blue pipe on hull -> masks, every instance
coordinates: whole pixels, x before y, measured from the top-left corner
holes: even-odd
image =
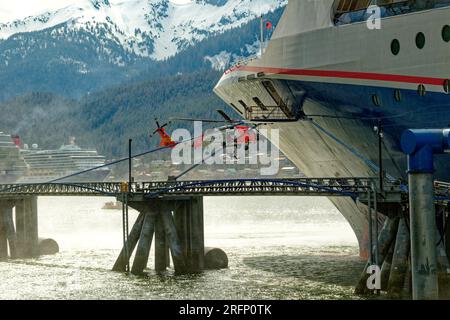
[[[404,132],[401,138],[401,146],[403,151],[408,157],[409,200],[410,214],[411,267],[412,272],[413,296],[413,300],[433,299],[439,299],[439,294],[437,270],[436,239],[435,240],[436,229],[434,195],[434,165],[433,158],[434,154],[444,154],[450,147],[450,129],[421,129],[419,130],[408,130]]]
[[[434,169],[433,158],[434,154],[443,154],[446,150],[450,149],[450,129],[416,129],[414,130],[406,130],[401,137],[401,146],[403,151],[408,157],[408,173],[434,173]]]

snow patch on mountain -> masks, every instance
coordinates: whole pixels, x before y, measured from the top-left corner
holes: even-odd
[[[223,51],[213,56],[205,56],[203,60],[210,62],[212,68],[218,71],[223,71],[243,61],[249,60],[260,56],[261,48],[261,42],[258,38],[254,43],[245,45],[245,48],[242,48],[240,54],[234,54],[230,52]]]
[[[223,51],[218,54],[213,56],[207,56],[203,59],[210,62],[211,63],[211,67],[216,70],[219,71],[225,70],[230,64],[231,62],[232,56],[231,52]]]

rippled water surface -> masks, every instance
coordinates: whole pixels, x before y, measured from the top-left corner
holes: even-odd
[[[121,248],[121,211],[100,209],[107,199],[91,198],[39,198],[39,236],[51,237],[58,241],[61,250],[59,254],[52,256],[44,256],[38,259],[0,262],[0,299],[356,299],[352,290],[365,263],[358,258],[357,242],[349,225],[326,199],[289,197],[265,198],[226,198],[205,198],[205,236],[206,246],[222,248],[229,256],[229,269],[205,272],[194,276],[174,276],[172,269],[161,275],[152,272],[153,258],[151,253],[147,277],[128,276],[110,271]],[[136,213],[132,211],[130,219],[134,221]]]

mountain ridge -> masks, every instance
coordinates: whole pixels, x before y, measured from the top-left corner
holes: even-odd
[[[154,60],[163,60],[175,55],[184,49],[208,37],[208,35],[220,33],[241,26],[249,21],[278,8],[286,4],[287,0],[236,0],[210,1],[198,0],[189,4],[179,5],[173,3],[168,0],[134,0],[112,3],[108,0],[86,0],[79,3],[62,8],[52,12],[48,12],[7,23],[0,23],[0,39],[6,40],[15,35],[20,34],[46,30],[58,26],[66,31],[82,31],[90,33],[100,39],[106,38],[115,42],[126,50],[140,57],[148,57]],[[55,29],[54,34],[59,32]]]
[[[251,19],[241,26],[218,33],[211,33],[204,39],[186,47],[175,55],[161,61],[156,61],[148,57],[139,56],[123,47],[113,38],[106,36],[108,31],[95,31],[93,26],[88,30],[73,30],[65,23],[40,31],[13,34],[6,40],[0,40],[0,81],[3,85],[0,95],[0,101],[32,92],[50,92],[72,98],[79,98],[86,94],[132,81],[137,78],[145,80],[156,76],[190,72],[205,68],[223,69],[233,62],[255,54],[259,47],[259,19]],[[280,7],[273,12],[269,12],[265,16],[276,24],[284,7]]]

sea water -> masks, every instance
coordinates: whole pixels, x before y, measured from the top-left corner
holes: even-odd
[[[110,271],[122,247],[122,221],[121,210],[102,210],[103,204],[114,199],[100,198],[40,197],[39,202],[39,234],[56,240],[61,248],[58,254],[37,259],[0,262],[0,299],[358,299],[352,292],[364,265],[364,261],[359,260],[357,241],[348,223],[326,198],[285,197],[221,197],[204,199],[205,219],[205,246],[222,248],[229,257],[229,268],[221,270],[206,271],[199,275],[175,276],[172,269],[162,274],[156,274],[152,269],[154,262],[152,249],[150,256],[148,276],[140,277]],[[137,212],[130,211],[130,225],[135,221]]]

